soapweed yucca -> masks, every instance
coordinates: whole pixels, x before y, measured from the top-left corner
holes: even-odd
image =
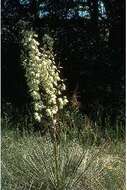
[[[4,146],[2,155],[4,156],[2,160],[3,173],[2,177],[2,181],[3,189],[7,189],[12,190],[29,189],[33,190],[37,189],[44,190],[73,190],[84,189],[86,190],[119,189],[117,190],[124,189],[124,162],[118,156],[108,155],[104,150],[104,148],[108,149],[107,145],[100,148],[93,146],[87,146],[87,145],[83,148],[75,141],[68,141],[61,140],[57,146],[57,152],[54,151],[55,144],[51,142],[50,137],[36,137],[25,137],[17,141],[12,141],[8,138],[6,141],[6,146],[8,144],[9,147]]]

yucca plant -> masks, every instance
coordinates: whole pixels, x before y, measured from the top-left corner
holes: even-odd
[[[20,138],[16,141],[10,137],[3,139],[2,162],[3,171],[2,179],[2,183],[3,189],[12,190],[28,189],[33,190],[37,189],[44,190],[95,190],[113,190],[111,189],[123,190],[125,189],[124,178],[124,160],[121,159],[119,155],[113,155],[108,153],[109,147],[108,149],[108,145],[99,147],[91,146],[80,146],[77,140],[69,141],[68,142],[64,136],[61,137],[61,141],[57,145],[57,152],[54,152],[54,143],[51,142],[50,136],[45,137],[37,136],[30,136],[28,137]]]

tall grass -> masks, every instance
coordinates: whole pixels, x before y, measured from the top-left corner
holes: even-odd
[[[87,115],[83,114],[80,113],[78,109],[74,108],[69,109],[65,109],[59,112],[59,115],[57,119],[58,121],[58,128],[67,134],[68,138],[72,139],[70,138],[76,137],[82,141],[81,143],[86,143],[86,141],[92,144],[95,143],[102,143],[106,140],[113,141],[125,140],[125,126],[124,122],[120,121],[120,120],[116,122],[116,124],[115,128],[112,126],[109,117],[105,118],[105,126],[103,126],[103,121],[102,123],[101,118],[98,118],[98,120],[94,122],[90,120]],[[20,110],[14,106],[10,105],[12,104],[7,103],[2,106],[2,128],[13,128],[15,132],[26,133],[26,131],[30,133],[34,131],[42,130],[46,127],[37,125],[33,119],[30,108],[31,107],[27,105],[21,109]]]
[[[57,125],[59,131],[58,142],[52,142],[51,138],[48,132],[43,136],[39,133],[36,133],[32,131],[26,130],[31,128],[33,124],[28,117],[24,118],[20,116],[18,121],[14,123],[14,119],[10,119],[6,113],[2,122],[2,189],[5,190],[125,190],[125,144],[123,139],[117,137],[116,133],[112,134],[110,130],[105,133],[101,132],[99,128],[94,128],[92,123],[85,115],[85,117],[75,110],[61,113],[60,114]],[[22,134],[20,130],[20,129],[22,129]]]
[[[67,141],[63,134],[62,139],[58,145],[57,155],[53,150],[54,145],[51,141],[49,135],[42,137],[40,135],[34,136],[35,135],[30,135],[22,137],[19,134],[18,138],[11,132],[7,131],[2,138],[2,189],[7,190],[18,190],[22,189],[39,190],[81,190],[125,190],[124,158],[124,144],[121,143],[113,144],[112,143],[98,146],[93,145],[93,146],[88,145],[88,144],[81,146],[77,139],[69,140]],[[56,163],[56,158],[57,160],[57,166]]]

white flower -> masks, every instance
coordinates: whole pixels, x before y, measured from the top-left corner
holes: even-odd
[[[54,81],[53,77],[49,76],[49,79],[52,83]]]
[[[36,79],[32,79],[34,80],[29,81],[29,86],[30,84],[33,85],[37,85],[41,82],[40,81]]]
[[[55,106],[52,111],[53,114],[56,114],[58,112],[58,108],[59,107]]]
[[[60,81],[61,80],[59,76],[55,79],[58,81]]]
[[[59,107],[59,109],[63,109],[63,104],[60,104]]]
[[[42,106],[38,103],[35,103],[35,107],[34,105],[35,109],[36,110],[41,110]]]
[[[38,56],[41,56],[41,54],[38,50]]]
[[[51,83],[49,83],[49,86],[52,90],[53,88],[53,84]]]
[[[50,64],[52,63],[52,60],[51,61],[50,59],[46,61]]]
[[[35,59],[38,61],[42,60],[40,59],[39,56],[35,56]]]
[[[51,94],[53,92],[51,90],[47,88],[46,91],[47,94]]]
[[[52,66],[53,70],[56,70],[58,68],[54,65]]]
[[[33,76],[35,76],[35,72],[31,71],[30,74]]]
[[[55,119],[53,119],[53,123],[56,124],[57,120]]]
[[[62,104],[63,104],[63,102],[62,98],[58,98],[59,103]]]
[[[35,45],[31,45],[31,48],[35,50],[36,50],[36,46]]]
[[[52,113],[55,114],[58,112],[56,110],[52,110]]]
[[[53,77],[55,75],[55,71],[52,69],[50,72]]]
[[[37,38],[39,36],[36,34],[32,35]]]
[[[54,77],[54,80],[60,81],[61,80],[57,72]]]
[[[61,91],[59,89],[58,94],[59,95],[61,95]]]
[[[29,54],[26,60],[24,60],[24,66],[26,70],[27,83],[29,87],[31,95],[32,95],[34,103],[35,115],[34,114],[35,119],[39,121],[40,122],[42,117],[42,113],[43,108],[46,112],[45,114],[53,119],[54,119],[55,114],[57,114],[60,108],[61,110],[65,104],[69,101],[67,99],[65,96],[63,97],[58,98],[60,94],[61,97],[62,95],[62,91],[66,90],[66,86],[63,84],[63,80],[60,79],[60,68],[57,68],[54,55],[53,50],[49,51],[50,50],[45,50],[45,46],[44,48],[39,50],[38,45],[39,47],[39,43],[36,39],[38,36],[35,34],[32,33],[28,33],[27,38],[27,39],[24,40],[24,44],[26,42],[29,49],[30,49]],[[41,93],[40,90],[40,86],[43,87]],[[28,38],[29,38],[30,41],[28,41]],[[45,103],[45,105],[42,104]],[[55,119],[54,122],[56,122]]]
[[[54,82],[53,82],[56,87],[58,85],[56,81],[54,79]]]
[[[62,91],[66,90],[66,87],[64,83],[61,88],[61,90],[64,90]]]
[[[56,99],[56,95],[55,94],[51,94],[51,99]]]
[[[33,39],[33,43],[38,46],[39,44],[39,42],[37,40]]]
[[[40,98],[40,94],[38,92],[34,91],[32,92],[31,93],[31,94],[35,100],[39,100]]]
[[[39,64],[37,65],[38,69],[42,69],[43,68],[42,65],[43,64]]]
[[[33,96],[37,96],[38,94],[38,92],[34,91],[32,93]]]
[[[36,111],[34,115],[36,120],[40,122],[41,121],[41,117]]]
[[[39,72],[38,74],[37,72],[36,77],[39,78],[40,76]]]
[[[68,102],[68,101],[66,97],[65,96],[63,103],[64,101],[65,106]]]
[[[48,109],[46,110],[47,116],[50,116],[51,118],[52,114],[52,113],[50,109]]]
[[[36,80],[36,84],[39,85],[40,83],[40,81],[38,80]]]
[[[29,43],[31,41],[32,37],[31,35],[28,39]]]
[[[51,103],[56,104],[56,98],[51,98],[50,101]]]

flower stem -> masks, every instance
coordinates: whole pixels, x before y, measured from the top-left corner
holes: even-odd
[[[55,163],[55,167],[56,181],[56,185],[58,190],[59,188],[59,162],[58,164],[59,160],[58,161],[59,157],[59,146],[57,140],[57,136],[56,125],[53,121],[53,147],[54,155]]]

